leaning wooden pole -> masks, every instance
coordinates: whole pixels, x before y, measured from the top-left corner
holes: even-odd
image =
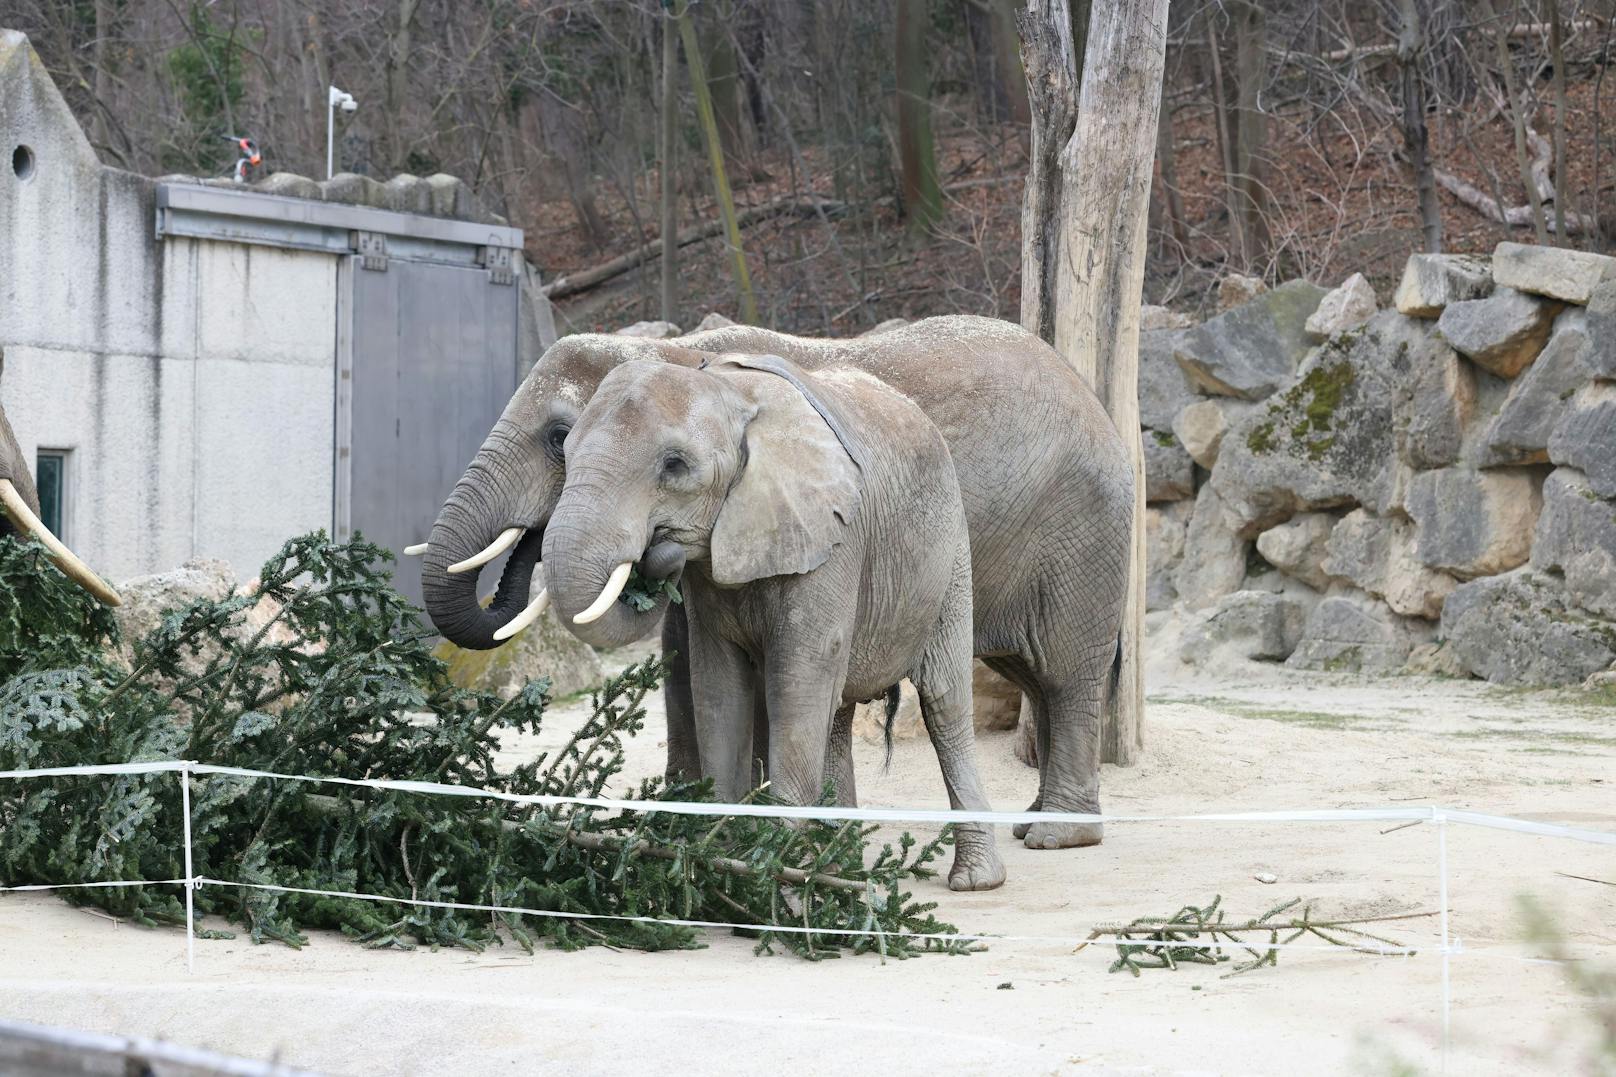
[[[756,303],[742,246],[733,197],[725,168],[723,151],[698,41],[687,4],[676,16],[698,108],[698,114],[713,176],[715,191],[733,260],[733,270],[740,296],[742,321],[747,324],[758,324]]]
[[[1116,0],[1091,7],[1075,127],[1061,154],[1062,183],[1059,264],[1056,276],[1055,347],[1094,388],[1128,447],[1136,480],[1131,568],[1123,621],[1121,678],[1102,723],[1102,758],[1125,766],[1136,761],[1143,743],[1144,691],[1143,675],[1145,588],[1144,498],[1145,482],[1138,404],[1138,353],[1140,312],[1147,245],[1147,222],[1165,59],[1168,0]]]

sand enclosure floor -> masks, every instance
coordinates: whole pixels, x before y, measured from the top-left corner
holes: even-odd
[[[1112,823],[1100,848],[1031,852],[1000,833],[1010,879],[998,892],[956,895],[936,880],[920,887],[960,929],[1036,938],[996,942],[986,953],[883,963],[872,957],[809,963],[784,953],[755,958],[751,942],[714,931],[705,950],[651,954],[622,951],[372,952],[324,934],[302,951],[238,941],[199,941],[196,975],[186,975],[182,933],[133,927],[40,895],[0,897],[0,1017],[164,1039],[336,1073],[752,1073],[785,1066],[798,1072],[1121,1073],[1391,1073],[1401,1061],[1439,1071],[1441,964],[1437,956],[1377,957],[1341,952],[1284,952],[1278,966],[1224,979],[1225,967],[1110,974],[1111,947],[1071,948],[1095,923],[1168,913],[1221,893],[1232,918],[1252,916],[1295,896],[1332,915],[1388,915],[1436,908],[1436,828],[1430,825]],[[1438,804],[1616,831],[1616,707],[1579,693],[1519,693],[1471,682],[1300,675],[1251,666],[1236,680],[1152,678],[1147,757],[1138,767],[1104,772],[1105,809],[1137,814]],[[1466,952],[1452,960],[1452,1073],[1571,1072],[1595,1042],[1589,1009],[1557,965],[1532,962],[1518,901],[1529,894],[1553,912],[1574,955],[1616,968],[1616,849],[1455,825],[1448,830],[1452,925]],[[878,744],[857,745],[861,802],[870,806],[947,806],[930,744],[900,742],[887,771]],[[980,738],[980,759],[995,808],[1021,808],[1033,793],[1035,775],[1012,759],[1010,733]],[[658,705],[628,757],[633,779],[660,770],[663,722]],[[538,744],[560,745],[583,713],[580,703],[557,708]],[[1383,925],[1386,934],[1413,946],[1434,941],[1435,918]],[[526,760],[536,743],[507,744],[504,758]]]

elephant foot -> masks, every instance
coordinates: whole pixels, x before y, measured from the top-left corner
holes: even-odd
[[[1018,840],[1024,839],[1032,826],[1030,823],[1018,823],[1013,826],[1012,831],[1014,838]],[[1042,811],[1042,798],[1040,795],[1025,809],[1030,812]]]
[[[1016,836],[1022,837],[1027,848],[1045,850],[1091,846],[1100,844],[1103,836],[1103,823],[1047,823],[1039,822],[1028,827],[1024,833]]]
[[[954,861],[949,873],[949,886],[952,891],[981,891],[995,889],[1004,883],[1006,876],[1005,866],[997,851],[992,832],[980,833],[957,832],[956,836]]]

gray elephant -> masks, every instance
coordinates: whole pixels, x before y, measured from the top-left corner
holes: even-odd
[[[566,482],[544,534],[543,559],[550,596],[562,618],[586,643],[610,642],[593,630],[614,606],[634,565],[649,559],[680,573],[688,600],[689,662],[700,762],[721,800],[734,801],[750,789],[755,692],[763,693],[769,733],[768,768],[772,793],[791,804],[818,803],[833,713],[883,694],[905,676],[914,682],[954,809],[988,809],[975,764],[971,701],[972,628],[969,537],[954,471],[941,435],[911,400],[863,372],[831,369],[811,375],[775,356],[723,356],[696,370],[665,363],[627,362],[607,374],[565,438]],[[965,823],[958,828],[950,885],[956,891],[996,888],[1005,876],[990,827]]]
[[[23,455],[2,406],[0,406],[0,538],[13,534],[37,538],[49,551],[51,558],[64,573],[104,604],[118,606],[121,600],[117,592],[87,566],[51,532],[41,520],[37,490]],[[3,372],[3,355],[0,355],[0,372]]]
[[[777,355],[809,371],[850,366],[874,375],[913,401],[940,431],[952,456],[970,535],[975,654],[1025,692],[1036,720],[1040,788],[1032,809],[1098,812],[1100,710],[1113,669],[1127,575],[1134,493],[1132,471],[1123,441],[1091,390],[1051,348],[1013,323],[971,316],[933,317],[875,337],[818,341],[738,325],[664,341],[596,335],[566,337],[547,350],[522,384],[446,503],[431,533],[422,573],[426,607],[438,630],[461,647],[488,648],[536,615],[528,591],[566,475],[565,439],[604,377],[623,362],[640,359],[693,367],[721,352]],[[667,612],[663,643],[667,652],[689,653],[681,610],[660,597],[649,611],[615,602],[590,631],[600,644],[622,645],[644,637]],[[691,775],[700,765],[687,666],[678,659],[668,685],[670,771]],[[1015,828],[1030,847],[1040,849],[1093,844],[1102,838],[1099,824],[1043,823]],[[477,570],[509,548],[512,553],[490,605],[479,605]],[[652,579],[676,570],[676,559],[654,545],[639,566]],[[832,753],[833,769],[850,781],[849,747],[843,734]]]

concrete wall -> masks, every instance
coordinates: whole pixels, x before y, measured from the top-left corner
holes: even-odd
[[[64,538],[88,563],[113,580],[168,568],[192,556],[220,557],[246,577],[288,536],[331,524],[336,256],[199,240],[154,238],[155,183],[101,165],[23,35],[0,30],[0,348],[5,349],[0,398],[30,464],[38,447],[71,450]],[[33,171],[24,179],[13,168],[18,146],[27,147]]]

